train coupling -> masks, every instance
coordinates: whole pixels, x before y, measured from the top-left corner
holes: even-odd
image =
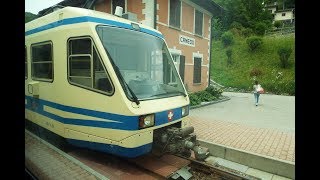
[[[154,133],[154,145],[153,152],[158,152],[155,154],[165,154],[163,153],[175,154],[183,156],[188,158],[190,157],[192,153],[191,151],[193,151],[196,159],[200,161],[202,161],[208,157],[209,156],[209,152],[207,148],[202,147],[197,144],[196,137],[197,136],[193,133],[194,131],[194,127],[187,127],[183,128],[173,127],[168,127],[170,128],[162,129]]]

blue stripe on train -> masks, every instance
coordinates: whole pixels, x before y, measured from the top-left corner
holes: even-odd
[[[87,16],[81,16],[83,17],[68,18],[44,25],[25,32],[25,36],[26,36],[43,31],[54,28],[64,25],[68,25],[73,24],[87,22],[91,22],[104,24],[122,28],[129,29],[133,30],[133,27],[129,24],[124,23],[110,20],[99,18]],[[157,37],[163,38],[163,34],[162,36],[161,34],[151,30],[143,28],[140,28],[140,31],[148,34],[153,35]]]
[[[152,148],[152,143],[146,144],[138,147],[132,148],[127,148],[115,145],[92,142],[85,141],[72,139],[66,139],[68,143],[69,143],[75,146],[81,147],[108,153],[113,154],[119,156],[132,158],[140,156],[150,152]]]
[[[105,128],[117,129],[124,130],[138,130],[138,120],[139,116],[129,116],[109,113],[105,112],[97,111],[81,108],[69,106],[64,105],[44,100],[35,98],[28,96],[24,96],[27,100],[27,105],[26,103],[25,108],[38,113],[47,117],[65,124],[69,124],[76,125],[96,127]],[[96,121],[98,120],[83,119],[65,118],[49,112],[43,110],[43,106],[46,106],[57,109],[62,111],[74,113],[93,117],[98,118],[102,118],[102,119],[115,121],[116,122]],[[182,110],[181,107],[172,110],[174,114],[171,121],[168,120],[168,111],[164,111],[155,113],[155,126],[161,125],[169,122],[177,120],[181,118],[181,112]]]

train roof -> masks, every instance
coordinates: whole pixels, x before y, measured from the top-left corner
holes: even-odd
[[[105,24],[129,29],[133,29],[131,23],[139,24],[141,31],[150,34],[163,38],[162,34],[161,32],[140,23],[135,22],[110,14],[103,12],[87,9],[75,7],[70,7],[68,6],[61,9],[59,9],[51,13],[33,20],[25,24],[25,36],[56,27],[63,25],[70,25],[79,23],[92,22],[98,24]]]

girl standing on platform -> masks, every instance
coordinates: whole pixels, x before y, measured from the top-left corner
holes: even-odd
[[[255,102],[255,105],[258,106],[259,101],[259,97],[262,92],[263,94],[263,89],[257,80],[255,80],[255,84],[253,86],[253,90]]]

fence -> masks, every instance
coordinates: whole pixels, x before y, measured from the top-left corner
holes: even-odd
[[[291,33],[295,33],[295,26],[291,27],[278,28],[273,30],[266,31],[265,34],[265,35],[269,36],[268,35],[270,36],[273,35],[282,35]]]

